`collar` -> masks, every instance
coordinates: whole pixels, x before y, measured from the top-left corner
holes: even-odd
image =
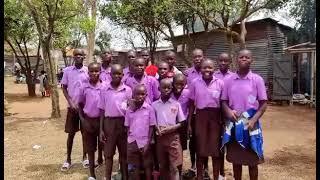
[[[75,65],[74,67],[73,65],[72,70],[76,70],[80,72],[85,72],[85,66],[84,65],[79,69],[77,69]]]
[[[220,70],[220,69],[216,71],[215,74],[223,74]],[[226,73],[224,74],[231,74],[232,72],[228,69]]]
[[[217,78],[213,75],[212,74],[212,79],[209,84],[211,84],[218,79],[219,78]],[[198,79],[200,79],[200,81],[206,84],[202,77],[202,76]]]
[[[118,89],[113,88],[111,84],[111,82],[110,82],[107,87],[106,89],[108,90],[111,89],[109,90],[121,91],[126,89],[126,86],[121,82],[118,88]]]
[[[250,70],[245,77],[241,78],[239,76],[237,72],[235,73],[233,74],[235,74],[233,79],[250,79],[251,80],[253,76],[253,73],[250,71],[252,70]]]
[[[96,90],[100,90],[102,86],[102,82],[98,82],[96,86],[93,86],[89,81],[85,83],[85,88],[96,89]]]
[[[201,74],[200,70],[199,72],[194,68],[196,67],[192,66],[191,71],[191,73],[194,73]]]
[[[172,103],[174,101],[171,96],[170,98],[169,98],[167,102],[163,102],[161,98],[161,96],[158,101],[160,103],[164,104],[168,103]]]
[[[111,67],[109,65],[105,70],[101,65],[101,72],[105,72],[109,73],[111,71]]]
[[[142,109],[146,109],[149,105],[146,101],[144,101],[141,107],[135,111],[132,110],[134,109],[128,108],[130,112],[135,112]]]

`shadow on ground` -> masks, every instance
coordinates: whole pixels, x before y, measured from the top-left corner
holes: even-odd
[[[29,97],[28,94],[24,93],[18,94],[20,93],[5,93],[5,96],[8,102],[8,103],[19,102],[40,102],[44,100],[45,99],[40,96],[33,97]]]
[[[54,125],[59,129],[64,130],[65,124],[64,124],[66,116],[66,110],[61,110],[61,118],[56,118],[58,119],[48,117],[44,118],[31,117],[29,118],[23,118],[12,116],[7,116],[5,119],[5,127],[6,131],[9,131],[18,130],[19,126],[22,124],[26,123],[39,122],[43,122],[43,125],[46,121],[50,121],[50,123]],[[16,113],[14,114],[19,114],[17,113]]]

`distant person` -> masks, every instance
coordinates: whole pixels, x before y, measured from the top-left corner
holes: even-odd
[[[40,82],[40,87],[39,89],[43,98],[44,97],[46,96],[45,90],[46,92],[45,85],[47,82],[46,77],[47,79],[46,74],[46,73],[43,69],[40,73],[40,76],[38,78]]]
[[[104,49],[101,54],[100,56],[102,61],[101,66],[100,80],[104,81],[105,82],[110,83],[111,81],[111,67],[110,67],[112,59],[112,53],[110,49]]]
[[[74,137],[77,131],[81,130],[83,149],[82,160],[82,164],[84,168],[89,168],[89,162],[87,158],[86,153],[84,138],[82,129],[80,125],[80,120],[78,112],[78,106],[75,101],[80,89],[80,84],[77,82],[83,82],[88,81],[88,68],[82,64],[85,57],[85,53],[83,49],[75,49],[73,52],[74,65],[66,67],[62,78],[61,83],[63,86],[63,93],[68,103],[67,115],[65,125],[65,131],[68,135],[67,142],[67,158],[61,168],[61,171],[68,171],[71,166],[71,156],[73,144]]]
[[[234,73],[229,70],[231,62],[232,61],[230,56],[228,55],[230,54],[225,53],[221,53],[218,57],[217,61],[219,68],[218,70],[214,72],[214,76],[219,79],[223,80],[227,78]]]
[[[137,58],[136,51],[132,50],[129,50],[127,53],[127,58],[128,66],[125,68],[123,70],[124,75],[123,80],[124,82],[128,77],[132,77],[134,73],[133,70],[134,72],[133,67],[133,61]]]
[[[159,83],[156,79],[155,77],[149,76],[145,74],[145,64],[146,64],[144,59],[139,57],[140,58],[134,59],[132,65],[133,71],[134,73],[132,77],[128,77],[125,81],[125,84],[133,89],[134,89],[136,85],[140,84],[144,84],[146,86],[147,90],[147,100],[150,104],[151,103],[159,98],[160,94],[159,89]]]
[[[158,74],[157,78],[159,82],[163,79],[168,78],[172,80],[174,78],[172,77],[168,77],[169,69],[169,65],[168,63],[164,61],[160,61],[159,63],[158,61]]]
[[[174,75],[181,73],[183,73],[174,66],[176,62],[176,53],[174,51],[168,50],[170,51],[166,51],[165,54],[164,61],[166,61],[169,65],[169,70],[168,77],[174,77]]]
[[[83,134],[85,142],[86,149],[88,154],[90,175],[89,180],[96,180],[95,169],[95,153],[97,149],[97,146],[99,146],[100,151],[98,154],[98,163],[102,164],[102,150],[101,146],[99,142],[100,124],[100,108],[99,110],[98,105],[100,98],[100,94],[103,87],[102,80],[101,82],[99,78],[100,72],[100,65],[94,62],[90,63],[88,67],[89,81],[82,82],[82,81],[79,82],[80,86],[80,92],[76,99],[76,103],[78,103],[79,107],[79,114],[81,125],[83,129]]]
[[[157,73],[158,69],[158,67],[152,64],[151,58],[150,56],[150,52],[148,50],[144,50],[141,52],[141,56],[145,59],[146,63],[146,67],[145,71],[147,75],[152,76],[154,76],[155,77]]]

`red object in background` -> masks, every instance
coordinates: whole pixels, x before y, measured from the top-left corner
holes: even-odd
[[[146,75],[152,76],[156,76],[157,70],[158,72],[158,67],[154,65],[150,65],[146,67],[145,72],[148,74]]]

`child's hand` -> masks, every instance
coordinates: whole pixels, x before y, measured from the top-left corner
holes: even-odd
[[[146,145],[142,148],[142,153],[145,154],[146,154],[149,148],[149,145],[148,144]]]
[[[107,140],[106,136],[105,136],[103,131],[100,131],[99,138],[99,139],[102,143],[106,143],[107,141]]]
[[[170,127],[166,127],[160,130],[160,131],[162,135],[169,133],[171,129]]]
[[[156,135],[161,136],[162,136],[161,129],[160,131],[159,127],[156,127]]]
[[[188,137],[191,138],[192,136],[192,130],[191,126],[188,126]]]
[[[228,118],[229,118],[235,122],[238,120],[237,112],[234,110],[230,110],[230,112],[229,110],[227,114]]]
[[[252,118],[249,120],[248,119],[248,124],[247,122],[248,128],[249,130],[253,130],[256,122],[256,120]]]

